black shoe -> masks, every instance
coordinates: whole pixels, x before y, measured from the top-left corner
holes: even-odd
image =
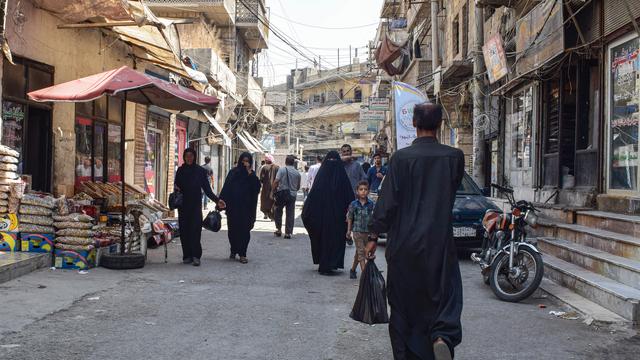
[[[236,254],[231,254],[229,257],[229,259],[234,260],[236,259]]]
[[[352,239],[347,239],[347,243],[349,246],[353,246],[353,242],[354,243]]]
[[[194,258],[193,261],[192,265],[195,266],[200,266],[201,264],[200,259],[196,258]]]
[[[277,237],[281,237],[282,236],[282,232],[279,230],[275,232],[274,231],[274,235]]]
[[[292,235],[290,234],[285,234],[284,239],[291,239],[292,237]]]
[[[193,258],[185,258],[187,259],[183,259],[183,264],[189,264],[193,263]]]
[[[350,279],[357,279],[357,271],[355,270],[350,270]]]

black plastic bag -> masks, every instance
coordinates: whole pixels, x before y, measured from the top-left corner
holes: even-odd
[[[183,194],[177,191],[175,191],[170,194],[169,199],[169,204],[170,210],[174,210],[182,207],[183,205]]]
[[[389,322],[387,308],[386,287],[384,278],[373,260],[369,260],[366,264],[365,268],[361,276],[360,281],[359,290],[350,317],[357,321],[369,324],[380,324]]]
[[[203,221],[203,225],[202,226],[206,229],[211,231],[216,232],[220,231],[221,227],[222,220],[221,215],[219,211],[215,210],[208,213],[208,214]]]

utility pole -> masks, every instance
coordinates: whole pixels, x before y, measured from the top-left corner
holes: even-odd
[[[287,131],[286,135],[287,145],[287,151],[289,151],[291,147],[291,131],[292,115],[291,94],[292,90],[288,90],[287,103]],[[293,86],[295,89],[295,78],[293,82]]]
[[[340,50],[338,47],[337,52],[338,57],[337,64],[338,62],[337,71],[339,74],[340,70]]]
[[[475,42],[474,51],[473,82],[474,86],[473,93],[473,119],[472,124],[473,128],[473,154],[472,159],[473,173],[473,177],[476,182],[481,188],[485,186],[485,177],[484,170],[485,154],[484,131],[478,125],[485,121],[484,102],[483,92],[485,67],[482,50],[484,42],[484,14],[483,7],[480,7],[476,1],[475,8]]]

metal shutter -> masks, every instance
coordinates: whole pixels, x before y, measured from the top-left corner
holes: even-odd
[[[607,36],[624,26],[630,23],[630,18],[625,5],[624,0],[604,0],[604,35]],[[626,0],[632,10],[633,15],[636,19],[640,17],[640,1],[634,0]]]

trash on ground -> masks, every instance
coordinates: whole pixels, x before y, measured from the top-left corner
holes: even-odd
[[[3,344],[5,345],[0,345],[0,348],[14,348],[21,347],[21,345],[19,344]]]
[[[185,283],[185,280],[179,280],[179,283]]]
[[[549,314],[562,318],[566,320],[575,320],[579,319],[578,314],[575,312],[554,311],[553,311],[550,311]]]
[[[541,309],[543,309],[547,307],[545,304],[540,304],[537,306]]]
[[[40,284],[38,286],[39,289],[43,289],[47,287],[47,286]]]
[[[89,271],[85,270],[80,270],[78,273],[82,275],[90,274],[89,273]]]

